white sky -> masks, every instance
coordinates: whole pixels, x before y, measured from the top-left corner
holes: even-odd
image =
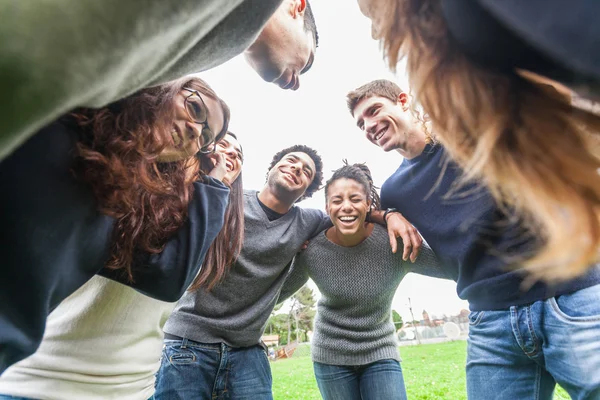
[[[396,170],[402,159],[397,152],[386,153],[368,142],[357,128],[346,107],[345,96],[349,91],[371,80],[383,78],[394,80],[404,89],[408,89],[403,72],[400,68],[397,76],[392,75],[384,65],[378,43],[371,39],[369,21],[361,14],[355,1],[341,0],[329,0],[311,2],[319,30],[319,46],[312,69],[301,77],[301,86],[297,92],[284,91],[272,84],[264,83],[240,56],[221,66],[201,75],[230,106],[232,114],[230,130],[238,135],[243,147],[245,160],[243,170],[244,188],[259,190],[264,185],[266,171],[272,157],[277,151],[295,144],[305,144],[317,150],[324,161],[324,178],[329,179],[332,170],[339,168],[344,158],[352,162],[366,162],[372,172],[375,183],[378,187]],[[416,319],[420,319],[424,308],[430,315],[455,314],[469,305],[457,297],[454,282],[410,274],[400,284],[392,306],[407,320],[411,320],[408,308],[408,296],[411,300]],[[300,205],[306,207],[324,209],[324,195],[322,189]]]

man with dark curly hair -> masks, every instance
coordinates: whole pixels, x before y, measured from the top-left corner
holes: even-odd
[[[276,303],[280,289],[287,275],[290,262],[305,242],[327,226],[328,218],[322,211],[297,207],[295,203],[312,195],[322,184],[322,161],[316,151],[304,145],[296,145],[280,151],[272,159],[265,185],[261,191],[245,191],[245,230],[244,245],[238,258],[222,281],[210,291],[202,289],[186,293],[165,325],[165,345],[160,369],[157,377],[155,399],[196,399],[219,398],[226,391],[231,398],[272,399],[271,376],[269,363],[260,340],[267,321]]]
[[[272,399],[272,378],[266,351],[261,343],[261,336],[277,300],[292,260],[306,241],[331,225],[330,219],[323,211],[298,207],[294,204],[311,196],[321,187],[323,176],[322,160],[315,150],[305,145],[295,145],[279,151],[272,159],[266,178],[266,183],[261,191],[244,191],[245,236],[241,252],[222,281],[210,291],[202,289],[186,293],[180,301],[164,327],[165,339],[163,355],[156,383],[155,399],[183,399],[187,400],[219,398],[226,392],[233,399]],[[416,234],[416,229],[398,214],[388,216],[388,231],[394,253],[397,245],[397,237],[402,236],[406,260],[409,255],[414,262],[421,241],[410,237]],[[384,225],[385,214],[381,210],[372,212],[372,221]]]

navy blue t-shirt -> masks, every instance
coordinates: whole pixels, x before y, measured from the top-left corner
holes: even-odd
[[[525,292],[521,287],[522,274],[507,267],[514,264],[515,257],[530,254],[535,250],[535,240],[524,232],[517,222],[511,220],[498,208],[487,190],[474,184],[461,186],[456,183],[462,172],[455,163],[448,161],[449,157],[440,145],[427,145],[421,155],[411,160],[405,159],[395,173],[381,187],[381,202],[383,208],[397,208],[419,231],[434,251],[446,269],[448,274],[456,280],[458,296],[469,301],[471,311],[505,309],[513,305],[521,305],[568,293],[600,283],[600,267],[594,266],[587,275],[572,281],[552,287],[539,282]]]
[[[0,199],[0,238],[2,245],[2,264],[0,276],[0,374],[10,365],[34,353],[42,339],[47,315],[63,300],[97,273],[128,285],[149,296],[165,301],[177,301],[195,278],[208,248],[222,227],[230,190],[219,181],[207,178],[206,183],[194,183],[194,197],[188,208],[188,219],[160,254],[140,255],[133,266],[134,282],[128,282],[121,272],[104,268],[109,256],[114,219],[98,212],[92,191],[89,186],[75,179],[72,171],[77,133],[71,126],[57,122],[40,131],[12,154],[0,163],[0,185],[2,192]]]

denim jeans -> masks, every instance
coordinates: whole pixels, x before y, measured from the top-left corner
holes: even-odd
[[[232,399],[237,400],[272,400],[272,379],[270,367],[266,352],[263,347],[259,345],[242,348],[233,348],[223,344],[206,344],[185,339],[181,340],[165,340],[160,368],[157,374],[155,400],[205,400],[209,399],[218,400]]]
[[[370,364],[358,366],[339,366],[314,362],[313,366],[317,382],[323,400],[379,400],[383,399],[390,400],[406,400],[407,396],[401,367],[398,361],[390,359],[385,359]]]
[[[467,391],[469,400],[552,399],[555,386],[557,382],[566,390],[573,399],[600,399],[600,284],[576,292],[523,306],[512,306],[509,310],[472,312],[469,316],[470,322],[467,361]]]

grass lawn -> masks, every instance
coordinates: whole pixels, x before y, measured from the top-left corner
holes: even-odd
[[[402,360],[402,367],[409,400],[415,399],[466,400],[466,378],[464,369],[466,357],[466,342],[462,341],[446,343],[404,347],[400,349]],[[306,349],[299,348],[299,356],[271,363],[273,378],[273,391],[275,400],[316,400],[321,399],[316,383],[310,358]],[[554,400],[566,400],[571,399],[562,388],[558,388],[555,392]]]

